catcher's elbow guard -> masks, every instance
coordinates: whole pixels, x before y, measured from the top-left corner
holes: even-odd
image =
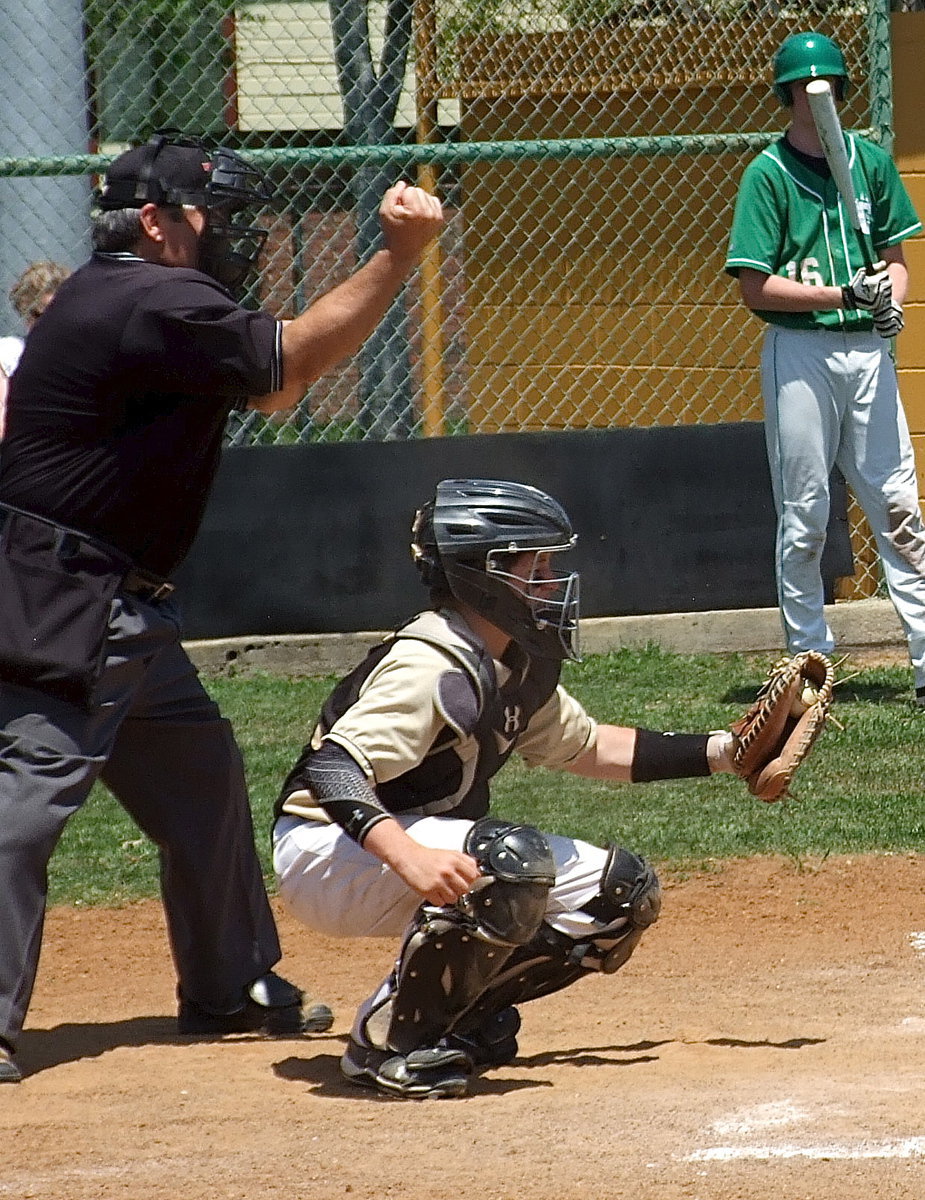
[[[807,756],[824,727],[828,717],[834,683],[834,670],[828,658],[820,652],[807,651],[790,658],[783,658],[774,664],[754,703],[744,715],[731,726],[735,741],[732,758],[734,772],[745,781],[751,793],[767,802],[774,802],[786,796],[795,772]]]

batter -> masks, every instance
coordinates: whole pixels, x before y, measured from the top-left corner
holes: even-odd
[[[748,164],[740,184],[725,270],[738,278],[743,302],[768,325],[762,350],[761,375],[767,450],[777,516],[776,575],[780,610],[789,653],[834,650],[834,637],[825,616],[821,562],[830,507],[829,476],[837,465],[860,504],[875,537],[889,594],[906,632],[918,704],[925,707],[925,542],[912,446],[889,342],[900,329],[908,278],[901,242],[923,229],[893,163],[883,149],[852,134],[846,134],[849,165],[862,214],[869,224],[872,247],[881,260],[872,274],[865,271],[862,251],[829,172],[805,93],[811,79],[828,79],[839,101],[849,84],[841,48],[819,33],[799,33],[784,41],[774,61],[775,93],[793,114],[786,133]]]

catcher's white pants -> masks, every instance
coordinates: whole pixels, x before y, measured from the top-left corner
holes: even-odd
[[[280,897],[294,915],[316,931],[332,937],[401,936],[423,900],[380,860],[350,839],[339,826],[284,815],[276,822],[273,834],[275,867]],[[572,936],[580,936],[597,927],[590,915],[575,911],[598,892],[608,851],[568,837],[546,834],[556,865],[556,881],[548,896],[546,919],[559,930]],[[430,848],[462,850],[472,820],[399,814],[396,818],[415,841]]]
[[[761,368],[767,449],[777,518],[776,571],[779,604],[789,653],[812,649],[831,654],[835,641],[825,617],[821,561],[829,515],[829,475],[837,464],[864,512],[875,537],[888,591],[906,634],[917,687],[925,685],[925,529],[921,517],[913,449],[899,394],[896,372],[885,341],[876,334],[818,330],[800,331],[769,326],[764,340]]]

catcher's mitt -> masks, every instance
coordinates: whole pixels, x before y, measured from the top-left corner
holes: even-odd
[[[734,738],[732,758],[735,773],[746,782],[751,793],[766,802],[774,802],[785,797],[794,774],[809,752],[825,725],[832,698],[835,671],[826,656],[819,652],[808,651],[780,660],[774,664],[754,703],[745,714],[731,725]]]

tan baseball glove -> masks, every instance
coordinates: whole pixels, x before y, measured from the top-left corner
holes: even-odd
[[[778,660],[773,666],[755,701],[745,714],[730,726],[734,737],[732,760],[735,773],[746,782],[750,792],[763,801],[772,802],[785,798],[795,772],[807,756],[826,723],[832,699],[834,669],[826,656],[819,652],[809,651]]]

